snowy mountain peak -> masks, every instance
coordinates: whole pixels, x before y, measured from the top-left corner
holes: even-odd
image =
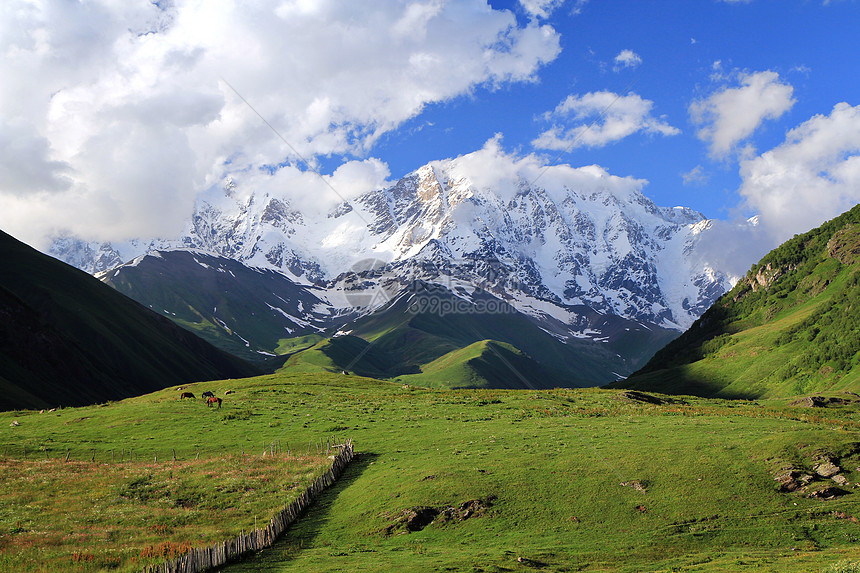
[[[514,170],[495,170],[479,153],[429,163],[386,188],[370,191],[319,214],[305,213],[294,207],[289,193],[258,195],[228,179],[223,187],[201,196],[181,236],[170,240],[134,241],[117,247],[64,240],[56,242],[50,253],[88,271],[98,272],[152,249],[194,249],[243,262],[249,266],[277,270],[298,283],[325,286],[336,293],[345,288],[338,277],[363,272],[362,261],[376,261],[376,274],[387,274],[396,282],[407,275],[412,279],[456,285],[487,285],[490,274],[493,286],[522,311],[535,315],[548,313],[569,324],[577,324],[576,308],[584,308],[676,329],[684,329],[729,286],[727,277],[696,254],[696,246],[710,224],[701,213],[682,207],[660,208],[641,193],[643,181],[612,176],[600,167],[553,166],[537,170],[527,163]]]

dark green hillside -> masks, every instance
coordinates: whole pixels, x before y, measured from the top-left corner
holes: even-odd
[[[397,381],[429,387],[518,389],[522,388],[539,389],[569,387],[571,378],[546,369],[543,365],[509,344],[492,340],[483,340],[447,354],[423,366],[420,374],[399,376]]]
[[[230,259],[186,251],[166,251],[147,255],[131,264],[118,267],[99,276],[101,280],[129,297],[174,321],[218,347],[247,360],[262,361],[268,355],[281,353],[279,346],[282,340],[317,331],[311,324],[324,323],[326,327],[340,323],[327,315],[316,315],[312,309],[321,302],[309,289],[294,283],[282,274],[269,270],[251,268]]]
[[[860,223],[860,205],[816,229],[796,236],[765,256],[734,288],[715,303],[686,333],[657,353],[647,365],[628,379],[612,386],[707,396],[743,397],[786,396],[828,391],[860,391]]]
[[[148,310],[84,273],[38,252],[0,231],[0,410],[20,408],[40,408],[59,405],[81,405],[123,398],[190,381],[251,376],[257,372],[253,367],[213,347],[189,332]]]
[[[563,342],[537,325],[527,316],[488,293],[476,293],[473,304],[464,305],[464,301],[446,289],[433,285],[418,284],[411,287],[409,295],[398,298],[384,311],[358,320],[350,325],[352,334],[374,342],[379,347],[396,356],[401,364],[426,364],[449,352],[483,340],[493,340],[510,344],[565,380],[565,387],[600,385],[618,377],[615,373],[630,372],[637,359],[645,352],[649,356],[657,349],[649,349],[656,339],[663,345],[677,334],[656,327],[652,330],[627,328],[637,324],[619,319],[612,326],[617,332],[609,336],[615,339],[604,344],[585,339],[568,339]],[[442,312],[438,310],[457,307],[458,312]],[[608,333],[613,330],[606,324],[602,326]]]
[[[422,374],[423,367],[447,354],[488,339],[511,345],[528,360],[512,381],[499,375],[511,368],[483,368],[484,372],[496,372],[489,381],[469,367],[450,379],[439,376],[413,378],[412,383],[453,387],[568,386],[593,386],[609,382],[638,368],[678,333],[652,325],[644,325],[612,315],[602,315],[584,306],[571,308],[591,330],[603,332],[604,341],[571,338],[570,326],[548,316],[537,319],[516,311],[512,306],[486,292],[472,293],[470,301],[455,295],[445,287],[419,282],[405,287],[388,305],[370,315],[355,319],[355,313],[330,315],[312,287],[299,285],[277,272],[248,267],[236,261],[191,251],[166,251],[151,254],[98,276],[102,281],[226,351],[255,362],[269,372],[284,364],[284,355],[306,350],[304,357],[290,362],[309,364],[332,371],[348,370],[369,376],[385,378]],[[372,344],[371,355],[355,358],[361,349],[350,350],[358,341],[336,341],[311,349],[338,328]],[[486,360],[505,363],[504,351],[487,350]]]
[[[594,386],[617,378],[614,372],[629,371],[624,359],[609,345],[586,340],[561,341],[537,326],[526,316],[504,302],[486,293],[477,293],[470,302],[458,297],[442,287],[417,283],[377,312],[354,321],[347,326],[350,336],[338,336],[297,353],[286,362],[285,370],[309,371],[315,369],[337,372],[344,370],[362,375],[433,387],[540,388]]]

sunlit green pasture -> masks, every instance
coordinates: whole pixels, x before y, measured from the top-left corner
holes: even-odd
[[[850,484],[860,480],[860,410],[853,405],[835,409],[800,408],[781,400],[761,403],[685,398],[683,402],[654,405],[623,400],[619,391],[566,389],[542,391],[425,389],[345,375],[287,373],[245,380],[191,385],[196,395],[209,388],[225,398],[222,410],[206,407],[201,401],[179,400],[175,389],[101,406],[46,412],[8,412],[0,414],[4,444],[27,447],[28,462],[7,459],[0,467],[4,496],[0,519],[0,564],[21,564],[22,552],[58,552],[52,569],[89,571],[113,566],[109,561],[75,561],[75,553],[108,556],[125,542],[123,532],[138,526],[148,545],[193,543],[179,517],[160,514],[129,492],[141,471],[157,471],[161,504],[206,517],[202,500],[197,509],[182,508],[170,481],[198,466],[203,477],[191,488],[205,500],[220,480],[239,479],[232,471],[287,459],[287,453],[315,454],[329,436],[352,437],[361,455],[275,547],[234,568],[238,571],[411,571],[732,570],[817,571],[860,562],[860,525],[851,518],[860,511],[853,484],[843,487],[848,494],[828,502],[778,490],[774,472],[787,465],[808,469],[822,453],[836,459]],[[97,518],[72,509],[71,498],[86,497],[84,485],[63,495],[20,477],[38,466],[77,472],[66,487],[116,473],[116,484],[96,487],[108,502]],[[271,477],[259,495],[231,495],[237,514],[218,511],[211,517],[248,530],[250,518],[281,507],[297,481],[293,474]],[[465,519],[437,519],[411,532],[404,519],[413,510],[459,508],[472,501],[484,509]],[[67,531],[93,531],[91,536],[76,540],[74,551],[61,556],[50,536],[37,536],[65,510]],[[297,473],[309,478],[325,458],[313,458]],[[284,453],[273,459],[261,455],[274,446]],[[821,478],[810,484],[813,490],[834,484]]]

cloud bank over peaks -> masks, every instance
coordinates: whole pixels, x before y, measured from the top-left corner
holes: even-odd
[[[292,165],[284,166],[273,172],[255,169],[231,174],[230,179],[236,187],[230,192],[234,200],[245,201],[252,195],[272,197],[288,201],[294,208],[311,217],[324,216],[341,203],[351,201],[369,191],[385,188],[391,183],[388,179],[390,172],[387,164],[376,158],[369,158],[364,160],[354,160],[343,163],[331,174],[319,175],[315,172],[301,169]],[[221,185],[208,192],[222,193]]]
[[[501,146],[502,136],[499,134],[488,140],[480,150],[451,159],[434,162],[430,165],[444,169],[452,179],[466,179],[478,190],[488,190],[505,202],[511,201],[522,185],[543,187],[554,200],[563,201],[570,190],[587,194],[605,191],[624,199],[639,191],[647,184],[647,180],[610,175],[606,169],[597,165],[573,167],[567,164],[547,165],[546,159],[534,153],[523,156],[506,152]]]
[[[722,158],[737,150],[740,143],[751,136],[766,119],[775,120],[791,109],[795,102],[793,98],[793,87],[781,81],[777,72],[764,71],[752,73],[743,73],[739,75],[740,87],[724,87],[706,98],[692,102],[689,107],[689,112],[692,122],[701,127],[697,133],[699,139],[709,144],[709,150],[712,157]]]
[[[184,0],[168,3],[118,3],[106,0],[77,3],[11,0],[0,5],[0,139],[6,152],[0,160],[0,227],[33,244],[44,244],[45,236],[64,230],[95,238],[120,240],[138,234],[171,233],[189,214],[197,194],[223,181],[225,175],[298,161],[291,151],[227,84],[225,80],[300,153],[313,162],[313,156],[339,154],[366,157],[379,137],[420,113],[430,103],[447,101],[480,88],[495,89],[512,83],[536,81],[537,71],[560,53],[560,35],[551,26],[534,21],[519,24],[511,11],[491,9],[484,0],[383,0],[367,4],[318,0],[266,0],[249,4],[225,0],[215,10],[206,3]],[[555,3],[539,2],[548,11]]]
[[[577,95],[570,95],[552,111],[544,114],[543,120],[554,122],[552,127],[540,134],[532,143],[535,148],[561,151],[579,147],[602,147],[625,138],[637,132],[667,136],[679,134],[680,130],[670,125],[663,120],[652,115],[653,102],[633,93],[622,95],[607,91],[600,91]]]

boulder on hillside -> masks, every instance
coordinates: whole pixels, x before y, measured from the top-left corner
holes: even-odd
[[[828,459],[822,459],[813,467],[813,471],[820,476],[826,478],[832,477],[840,472],[841,468],[833,463],[833,461]]]
[[[839,406],[853,403],[857,401],[845,398],[817,396],[807,396],[794,401],[789,404],[790,406],[813,407],[825,408],[831,406]]]
[[[848,494],[849,492],[836,487],[826,487],[826,488],[812,492],[807,497],[814,499],[829,500],[837,498]]]

